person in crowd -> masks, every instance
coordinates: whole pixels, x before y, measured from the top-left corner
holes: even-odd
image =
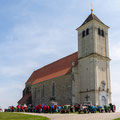
[[[45,104],[43,107],[43,110],[45,114],[47,109],[47,108]]]
[[[49,113],[53,112],[52,111],[52,108],[50,104],[49,106]]]
[[[70,107],[70,112],[74,112],[74,106],[72,104]]]
[[[49,106],[47,104],[46,108],[47,112],[46,110],[47,114],[49,111]]]
[[[20,112],[23,112],[23,108],[24,108],[21,104],[20,108]]]
[[[35,109],[35,113],[39,112],[38,111],[38,106],[36,104]]]
[[[2,112],[2,109],[0,105],[0,112]]]
[[[32,112],[31,109],[31,104],[29,104],[28,107],[28,112]]]
[[[28,110],[27,106],[28,105],[24,104],[24,111],[27,112]]]
[[[35,106],[32,105],[31,108],[31,112],[35,112]]]
[[[80,109],[82,112],[83,109],[82,104],[80,104]]]
[[[52,113],[56,112],[54,110],[54,105],[52,105]]]
[[[38,106],[38,113],[41,113],[42,105],[40,103]]]
[[[11,107],[12,111],[13,113],[14,111],[14,106]]]
[[[20,105],[17,105],[17,112],[20,112]]]

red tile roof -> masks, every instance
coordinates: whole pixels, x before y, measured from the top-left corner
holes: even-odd
[[[18,104],[25,104],[28,99],[31,95],[29,92],[28,94],[27,94],[18,101]]]
[[[77,64],[78,54],[78,52],[76,52],[72,54],[59,60],[47,65],[48,66],[44,66],[44,67],[37,70],[33,72],[33,73],[30,77],[26,83],[27,84],[29,83],[36,84],[40,82],[48,80],[54,78],[64,75],[70,72],[72,67],[72,62],[76,62],[74,63]]]

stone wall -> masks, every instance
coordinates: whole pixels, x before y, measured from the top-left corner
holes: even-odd
[[[64,104],[72,104],[72,79],[71,74],[69,74],[55,78],[45,81],[39,83],[34,85],[33,84],[31,89],[32,95],[32,103],[33,105],[42,104],[51,104],[51,100],[52,98],[54,99],[55,97],[55,100],[53,100],[59,104],[63,105]],[[52,96],[52,83],[55,83],[55,96]],[[44,84],[44,98],[42,95],[42,90]]]

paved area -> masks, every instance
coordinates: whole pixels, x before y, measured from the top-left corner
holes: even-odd
[[[112,120],[116,118],[120,118],[120,113],[116,112],[118,113],[103,113],[89,114],[46,114],[32,113],[24,113],[27,114],[36,115],[40,116],[44,116],[50,118],[50,120]]]

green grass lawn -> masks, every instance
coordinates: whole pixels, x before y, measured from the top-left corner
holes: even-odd
[[[116,119],[114,120],[120,120],[120,118]]]
[[[0,116],[0,120],[50,120],[48,118],[39,116],[27,115],[19,113],[2,113],[1,111]]]

